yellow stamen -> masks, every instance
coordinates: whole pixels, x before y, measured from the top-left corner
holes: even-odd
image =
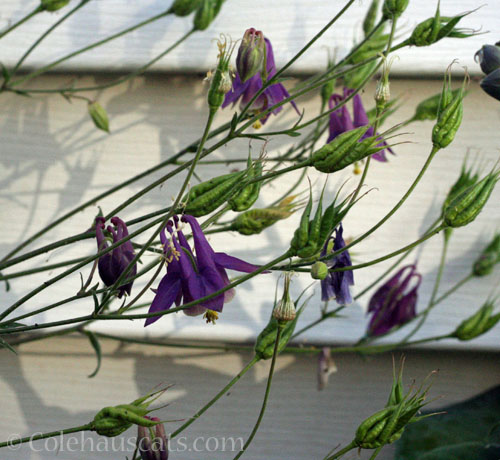
[[[212,310],[207,309],[203,316],[204,320],[205,319],[207,324],[210,323],[216,324],[215,323],[218,318],[218,313]]]

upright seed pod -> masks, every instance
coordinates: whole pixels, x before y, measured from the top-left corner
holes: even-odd
[[[257,200],[261,189],[262,181],[259,180],[248,185],[228,201],[228,203],[233,211],[240,212],[249,209]],[[247,161],[246,179],[249,180],[260,178],[263,170],[262,161],[259,160],[253,164],[250,154]]]

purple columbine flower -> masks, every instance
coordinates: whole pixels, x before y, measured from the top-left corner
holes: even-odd
[[[184,303],[188,303],[216,292],[229,284],[229,278],[225,269],[230,269],[248,273],[255,271],[259,267],[222,252],[214,252],[197,221],[193,216],[185,215],[181,218],[182,222],[188,223],[192,230],[195,252],[193,252],[179,225],[179,218],[174,216],[175,228],[173,222],[169,221],[165,227],[170,236],[168,239],[164,229],[160,236],[164,249],[167,262],[167,273],[155,291],[156,295],[148,312],[152,313],[169,309],[175,301],[176,307]],[[229,302],[234,296],[234,289],[229,289],[223,293],[202,303],[183,310],[186,315],[193,316],[205,313],[208,320],[217,319],[217,314],[213,312],[221,312],[225,302]],[[145,326],[154,323],[160,317],[151,317],[146,320]]]
[[[359,92],[353,98],[353,112],[354,118],[352,119],[346,105],[344,105],[330,114],[328,143],[344,132],[370,124],[368,117],[363,105]],[[337,94],[333,94],[329,101],[329,108],[332,109],[352,94],[353,90],[348,88],[344,88],[343,95]],[[387,160],[384,149],[372,155],[372,158],[381,162],[387,162]],[[373,127],[370,127],[360,140],[360,142],[366,138],[374,135]],[[384,145],[391,154],[394,154],[393,150],[388,146],[386,142],[382,140],[380,145]]]
[[[244,107],[263,86],[262,79],[270,80],[276,73],[276,69],[272,45],[268,39],[264,37],[266,48],[266,56],[265,60],[266,66],[266,76],[262,75],[262,71],[258,72],[243,83],[237,70],[232,89],[226,95],[222,107],[223,108],[231,104],[235,105],[237,101],[241,98],[241,106]],[[276,83],[267,88],[252,104],[251,109],[254,113],[259,113],[278,103],[284,99],[290,96],[284,86],[280,83]],[[276,115],[282,110],[282,106],[278,106],[258,121],[263,125],[272,113]],[[299,115],[301,115],[294,101],[290,102]],[[253,30],[255,34],[262,34],[262,32]]]
[[[98,260],[98,269],[100,277],[106,286],[112,286],[126,269],[135,255],[131,241],[129,240],[102,256]],[[108,225],[107,230],[111,235],[113,244],[121,240],[129,234],[125,223],[119,218],[115,216],[111,219],[111,223],[116,227],[116,229]],[[102,217],[96,217],[96,235],[98,251],[108,248],[110,239],[105,237],[103,231],[105,227],[105,219]],[[126,293],[130,296],[133,280],[118,287],[118,298],[120,298]],[[135,276],[137,269],[136,263],[126,276],[130,278]]]
[[[367,336],[378,336],[383,335],[390,331],[393,327],[404,325],[416,316],[416,307],[418,296],[417,292],[421,282],[422,276],[416,272],[416,266],[412,264],[403,267],[374,293],[368,305],[368,313],[373,314],[368,327]]]
[[[354,285],[353,271],[348,270],[347,271],[329,272],[328,276],[321,282],[322,300],[327,301],[334,298],[339,305],[344,305],[352,303],[352,297],[350,291],[350,286]],[[330,253],[338,251],[346,246],[343,236],[343,228],[341,222],[335,232],[335,236],[328,239],[323,248],[321,254],[322,257]],[[338,255],[326,261],[327,266],[331,269],[337,268],[350,267],[352,264],[349,252],[346,250]],[[330,242],[333,241],[333,246]]]

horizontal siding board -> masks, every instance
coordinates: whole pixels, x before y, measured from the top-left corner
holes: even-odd
[[[0,121],[0,253],[5,254],[14,246],[57,217],[106,189],[156,164],[200,136],[205,118],[205,87],[199,78],[147,76],[107,91],[98,98],[110,114],[112,134],[108,136],[96,130],[86,114],[85,102],[71,104],[56,95],[29,99],[6,94]],[[456,178],[466,152],[473,161],[487,169],[498,159],[498,126],[500,115],[497,101],[487,97],[476,84],[472,84],[466,101],[464,121],[455,141],[438,155],[413,195],[391,220],[353,251],[353,260],[357,263],[373,259],[411,243],[439,213],[442,198]],[[252,341],[266,323],[272,307],[276,275],[263,275],[238,289],[235,299],[225,306],[221,320],[214,326],[206,325],[200,317],[194,319],[181,314],[169,315],[145,330],[141,322],[109,321],[96,325],[96,329],[141,336],[239,341]],[[354,208],[344,224],[346,237],[354,237],[366,231],[395,205],[423,164],[430,148],[431,122],[409,125],[401,139],[412,141],[395,147],[396,155],[386,164],[373,162],[366,182],[368,194]],[[485,210],[472,225],[456,230],[450,245],[449,262],[443,278],[442,292],[470,271],[473,260],[498,228],[500,212],[500,193],[497,187]],[[419,337],[449,333],[466,316],[474,312],[491,293],[498,278],[497,272],[466,286],[433,311]],[[225,251],[255,263],[263,263],[286,250],[297,215],[269,229],[260,236],[213,235],[210,239],[216,250]],[[303,336],[304,342],[325,343],[353,342],[363,334],[367,322],[363,310],[367,298],[345,310],[345,318],[328,321]],[[412,80],[395,81],[391,93],[404,101],[398,113],[389,123],[395,123],[411,117],[414,105],[423,98],[439,92],[441,83]],[[442,241],[439,235],[414,254],[424,279],[420,292],[420,310],[424,307],[431,291]],[[181,182],[178,178],[151,192],[120,215],[127,220],[169,205]],[[96,250],[95,241],[84,241],[9,269],[5,273],[91,254]],[[35,248],[89,228],[98,209],[91,206],[51,232],[30,247]],[[26,312],[76,293],[80,286],[80,276],[76,274],[69,279],[56,284],[28,302],[19,312]],[[2,292],[3,306],[12,303],[37,285],[62,271],[54,270],[28,278],[27,282],[14,278],[10,292]],[[93,302],[87,299],[39,315],[35,321],[52,321],[92,312]],[[98,203],[106,214],[127,197],[164,174],[163,170]],[[498,349],[498,328],[471,343],[441,342],[437,346]],[[248,140],[238,140],[213,153],[213,158],[245,158],[248,151]],[[388,266],[387,262],[381,265],[356,271],[354,292],[359,292]],[[258,206],[270,203],[294,182],[294,175],[263,191]],[[265,129],[280,129],[297,120],[295,112],[289,110],[270,120]],[[348,189],[357,181],[349,168],[345,173],[329,178],[328,197],[349,177]],[[282,136],[271,140],[267,148],[270,157],[286,149],[294,139]],[[301,319],[302,326],[318,317],[320,304],[317,285],[316,295]],[[319,99],[302,99],[297,102],[308,118],[316,113]],[[228,171],[232,166],[218,165],[204,168],[200,173],[204,179]],[[71,78],[67,75],[42,78],[37,84],[46,87],[63,84]],[[311,282],[306,274],[297,277],[293,284],[294,295]],[[309,175],[318,193],[325,179],[311,171]],[[217,125],[230,120],[232,112],[224,109],[216,118]],[[371,84],[362,97],[369,108],[374,88]],[[252,141],[252,150],[256,156],[263,145],[260,141]],[[80,83],[93,84],[93,78],[83,77]],[[144,300],[151,301],[153,294],[147,293]],[[138,283],[133,290],[137,293],[142,285]],[[141,236],[137,242],[144,242],[148,236]],[[85,278],[88,274],[88,268],[81,271]]]
[[[224,33],[236,39],[240,37],[245,29],[252,26],[262,30],[273,41],[278,65],[282,65],[296,53],[344,5],[345,1],[326,2],[318,0],[299,1],[227,0],[219,16],[207,32],[195,34],[186,42],[155,65],[153,69],[157,71],[205,71],[215,64],[215,46],[212,39]],[[26,68],[38,67],[107,36],[164,11],[169,2],[159,1],[126,2],[122,0],[93,0],[65,23],[26,60]],[[68,71],[120,71],[136,69],[160,53],[190,29],[193,19],[167,17],[101,47],[67,61],[57,68]],[[414,75],[418,76],[441,74],[455,58],[474,75],[480,71],[472,56],[486,42],[495,42],[499,38],[486,33],[466,40],[447,39],[430,48],[426,48],[398,51],[399,60],[394,63],[393,70],[396,74]],[[309,73],[322,70],[326,62],[326,48],[335,49],[341,57],[359,37],[362,20],[369,2],[356,2],[346,15],[319,40],[312,49],[293,66],[292,71]],[[4,65],[12,66],[28,46],[66,11],[62,10],[52,14],[41,14],[2,40],[0,60]],[[493,1],[462,20],[459,26],[484,31],[495,31],[500,21],[500,10]],[[419,22],[434,15],[436,1],[413,0],[401,20],[399,36],[406,34]],[[37,5],[37,1],[3,0],[0,27],[18,19]],[[441,0],[442,15],[453,15],[472,10],[478,6],[476,0]],[[76,0],[72,0],[71,5],[76,5]]]

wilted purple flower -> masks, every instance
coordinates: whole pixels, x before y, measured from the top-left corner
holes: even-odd
[[[330,114],[328,143],[341,134],[352,129],[370,124],[367,114],[362,103],[361,96],[357,94],[353,96],[353,112],[354,118],[353,120],[345,104],[341,107]],[[343,95],[337,94],[333,94],[329,101],[329,108],[332,109],[351,95],[354,91],[348,88],[344,88]],[[372,158],[378,161],[386,162],[387,160],[384,149],[372,155]],[[373,127],[370,127],[360,140],[360,142],[366,138],[374,135]],[[381,139],[383,141],[378,145],[384,145],[390,153],[394,154],[393,150],[388,146],[386,142]]]
[[[349,286],[354,285],[353,270],[345,270],[347,271],[330,272],[325,279],[321,281],[322,300],[327,301],[334,298],[339,305],[343,305],[352,303],[352,298]],[[343,228],[341,222],[335,232],[335,236],[328,239],[323,248],[321,254],[322,257],[330,253],[338,251],[346,246],[343,236]],[[347,249],[338,255],[326,261],[327,266],[331,269],[347,267],[352,266],[351,258]],[[330,244],[333,240],[333,246]]]
[[[179,225],[179,217],[174,217],[176,228],[171,220],[167,224],[166,229],[170,235],[168,239],[164,229],[160,236],[164,248],[167,261],[167,273],[158,286],[155,297],[148,313],[152,313],[169,309],[175,301],[176,307],[184,303],[188,303],[216,292],[229,284],[229,280],[226,269],[230,269],[248,273],[255,271],[259,267],[222,252],[217,253],[213,251],[196,219],[189,215],[184,215],[181,220],[189,224],[193,235],[195,254],[192,250]],[[210,315],[207,313],[207,321],[218,316],[212,312],[221,312],[224,303],[230,301],[234,296],[234,289],[229,289],[223,293],[202,303],[183,310],[186,315],[194,316],[211,311]],[[154,323],[160,317],[154,317],[146,319],[145,326]]]
[[[337,371],[337,368],[331,356],[331,352],[330,347],[323,347],[320,352],[318,356],[317,379],[317,387],[319,391],[323,390],[327,386],[329,378],[329,375]]]
[[[417,291],[420,285],[422,277],[416,270],[416,266],[412,264],[403,267],[374,293],[368,305],[368,313],[372,313],[372,317],[369,324],[367,334],[369,336],[379,336],[385,334],[393,328],[405,324],[416,316],[416,307],[418,296]]]
[[[168,442],[163,424],[159,423],[153,427],[138,426],[137,447],[142,460],[168,460]],[[160,418],[146,416],[144,417],[150,420],[160,422]]]
[[[266,66],[266,75],[262,75],[262,71],[258,72],[244,82],[237,71],[233,84],[233,89],[226,94],[222,107],[223,108],[231,104],[235,105],[237,101],[241,98],[241,106],[244,107],[263,86],[262,79],[270,80],[276,73],[276,69],[272,45],[268,39],[264,37],[266,48],[266,56],[265,60]],[[267,88],[253,103],[250,109],[256,113],[262,112],[286,98],[290,96],[284,86],[280,83],[276,83]],[[279,106],[259,120],[263,125],[269,117],[270,113],[277,114],[282,110],[282,106]],[[297,113],[300,113],[294,101],[290,101]],[[256,35],[263,32],[255,31]]]
[[[129,240],[107,253],[99,257],[98,264],[99,275],[106,286],[112,286],[126,269],[135,255],[131,241]],[[108,225],[107,230],[111,235],[113,244],[128,236],[128,231],[124,222],[116,216],[111,219],[111,223],[116,227],[116,229]],[[109,247],[110,238],[105,237],[103,231],[105,227],[105,219],[102,217],[96,217],[96,235],[98,250],[99,252]],[[121,298],[125,292],[130,296],[133,280],[118,287],[118,297]],[[131,278],[135,276],[137,268],[135,264],[126,277]]]

